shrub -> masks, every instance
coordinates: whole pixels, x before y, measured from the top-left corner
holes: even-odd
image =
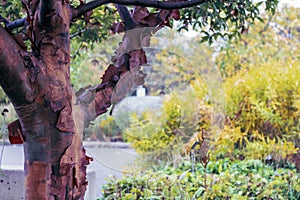
[[[146,112],[139,116],[135,114],[131,116],[130,125],[124,132],[126,139],[137,152],[145,159],[149,161],[149,165],[155,164],[163,162],[168,163],[175,161],[178,158],[184,153],[184,149],[183,145],[189,140],[194,133],[198,131],[199,124],[200,122],[198,112],[193,112],[192,107],[197,107],[197,100],[192,93],[186,93],[183,99],[181,95],[173,93],[173,94],[165,97],[161,113]]]
[[[235,127],[241,127],[242,131],[250,134],[256,131],[272,138],[276,137],[285,138],[290,141],[299,139],[300,123],[299,119],[300,109],[299,105],[300,95],[300,89],[299,85],[300,75],[300,62],[296,62],[289,65],[281,66],[274,65],[271,63],[248,70],[247,74],[241,75],[239,74],[228,79],[227,79],[225,87],[227,97],[226,104],[226,113],[230,118]]]
[[[173,132],[178,126],[179,121],[178,110],[175,104],[171,112],[167,119],[164,119],[163,114],[159,114],[151,112],[146,112],[139,116],[135,114],[132,114],[130,122],[130,126],[124,130],[124,134],[126,139],[137,152],[141,155],[144,160],[148,161],[147,165],[159,164],[161,162],[172,162],[174,152],[171,150],[177,145],[175,141],[175,132]]]
[[[110,179],[108,183],[103,186],[103,197],[101,199],[191,199],[292,199],[300,199],[300,174],[296,172],[293,165],[288,168],[274,168],[264,164],[260,160],[232,161],[225,159],[208,163],[206,168],[199,164],[196,164],[194,173],[191,172],[191,163],[187,162],[183,162],[176,168],[167,166],[157,171],[145,171],[138,174],[134,174],[130,176],[125,176],[118,180]]]
[[[226,120],[223,128],[216,130],[211,126],[211,122],[214,109],[214,105],[210,99],[206,100],[207,89],[200,79],[191,83],[192,89],[182,94],[183,98],[177,97],[175,94],[165,101],[163,113],[160,117],[152,113],[145,114],[143,118],[133,117],[133,123],[125,132],[129,141],[138,153],[146,154],[152,152],[164,149],[162,152],[169,152],[167,157],[172,159],[172,155],[179,153],[183,154],[183,146],[186,146],[188,153],[190,152],[192,146],[204,136],[210,141],[211,159],[215,160],[219,158],[228,157],[242,159],[248,158],[265,160],[268,157],[275,161],[283,161],[287,160],[288,156],[296,153],[300,144],[299,140],[300,126],[300,87],[298,87],[300,78],[299,62],[295,62],[287,66],[278,66],[269,63],[259,67],[248,69],[247,73],[239,72],[235,75],[227,78],[225,81],[224,88],[226,96],[226,104],[224,110]],[[152,160],[158,159],[163,161],[163,156],[152,157],[148,155],[146,156]]]
[[[108,116],[108,115],[104,117],[103,116],[101,121],[100,123],[100,127],[106,136],[109,137],[119,136],[121,132],[121,130],[118,125],[113,116]]]

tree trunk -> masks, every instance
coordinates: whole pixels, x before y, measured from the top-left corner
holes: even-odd
[[[57,113],[46,107],[35,102],[29,105],[15,108],[18,114],[22,129],[24,140],[26,183],[26,199],[79,199],[83,196],[87,183],[85,179],[85,172],[87,163],[85,159],[85,155],[83,150],[79,133],[79,125],[77,130],[74,132],[62,132],[56,127],[57,121],[59,117]]]
[[[76,104],[76,97],[70,82],[70,49],[69,38],[70,10],[67,2],[53,0],[29,1],[27,9],[30,14],[30,25],[29,29],[33,52],[24,51],[7,31],[0,27],[0,84],[14,105],[19,120],[9,125],[9,132],[24,142],[25,168],[26,179],[25,188],[26,199],[34,200],[69,199],[83,199],[87,184],[86,177],[86,166],[89,161],[82,146],[82,135],[84,123],[84,111],[80,104]]]

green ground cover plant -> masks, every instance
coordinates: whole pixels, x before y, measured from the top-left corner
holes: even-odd
[[[259,160],[255,160],[239,161],[240,160],[231,161],[228,159],[209,162],[205,169],[202,164],[196,164],[194,173],[191,172],[191,162],[183,162],[177,167],[166,166],[156,170],[144,171],[139,174],[125,176],[118,180],[112,178],[109,183],[103,186],[103,197],[98,200],[107,199],[123,199],[125,200],[138,199],[201,199],[274,199],[295,200],[300,198],[300,181],[299,176],[294,165],[290,165],[285,168],[276,168],[265,164]]]

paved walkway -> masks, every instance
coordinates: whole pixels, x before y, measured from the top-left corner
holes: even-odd
[[[88,155],[94,158],[94,160],[88,167],[88,171],[96,171],[96,179],[93,185],[95,188],[97,197],[101,196],[101,190],[102,186],[110,176],[114,176],[117,178],[121,177],[123,173],[129,169],[127,166],[133,164],[136,154],[133,150],[129,148],[128,144],[124,143],[112,143],[90,142],[83,142]],[[24,161],[23,150],[23,145],[5,145],[4,148],[2,161],[1,168],[6,169],[22,170]],[[2,151],[2,145],[0,149]]]
[[[107,181],[105,180],[111,176],[115,176],[116,178],[120,178],[123,173],[127,173],[130,169],[130,171],[135,170],[128,167],[135,162],[134,161],[136,154],[132,149],[128,148],[124,148],[121,146],[104,147],[98,146],[99,147],[85,146],[88,155],[94,158],[94,160],[87,169],[96,171],[96,179],[97,183],[95,184],[96,190],[96,195],[99,196],[101,195],[101,191],[102,185]]]

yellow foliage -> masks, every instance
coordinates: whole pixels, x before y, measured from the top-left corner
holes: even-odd
[[[271,155],[276,160],[286,159],[287,155],[295,154],[300,143],[300,61],[299,57],[300,53],[300,34],[296,31],[296,24],[299,24],[299,9],[287,9],[272,17],[278,26],[271,21],[270,25],[265,27],[265,24],[258,25],[251,27],[252,34],[248,34],[236,43],[230,43],[222,49],[216,59],[216,62],[224,78],[225,106],[224,112],[226,116],[226,122],[222,130],[209,129],[208,134],[211,141],[212,155],[212,159],[225,156],[240,158],[240,157],[265,159],[267,155]],[[209,93],[201,77],[199,77],[191,83],[196,92],[198,99],[205,101],[205,96]],[[187,147],[189,148],[202,137],[199,131],[190,141]],[[287,20],[291,20],[289,24],[284,24]],[[284,33],[279,32],[280,29]]]

